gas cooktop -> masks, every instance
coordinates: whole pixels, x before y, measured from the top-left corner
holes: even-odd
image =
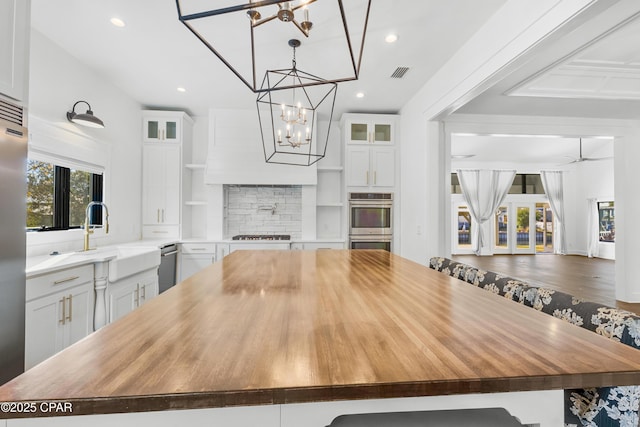
[[[237,235],[232,237],[232,240],[290,240],[292,236],[288,235]]]

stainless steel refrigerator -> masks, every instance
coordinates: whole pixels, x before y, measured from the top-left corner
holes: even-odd
[[[26,181],[27,131],[23,126],[24,121],[22,108],[0,98],[0,385],[24,372],[25,323],[25,269],[26,247]]]

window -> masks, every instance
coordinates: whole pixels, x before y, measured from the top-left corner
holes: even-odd
[[[64,230],[83,227],[87,203],[93,201],[102,201],[103,193],[103,175],[95,173],[56,165],[52,163],[29,159],[27,163],[27,229],[33,231]],[[95,207],[92,211],[90,220],[92,225],[102,225],[101,207]]]
[[[545,194],[541,179],[539,174],[516,174],[515,178],[509,191],[509,194]],[[461,187],[456,173],[451,173],[451,194],[462,194]]]
[[[509,194],[545,194],[540,175],[538,174],[517,174],[514,179],[513,183],[509,191]]]
[[[606,202],[598,202],[599,224],[599,242],[615,242],[615,222],[614,201],[608,201]]]

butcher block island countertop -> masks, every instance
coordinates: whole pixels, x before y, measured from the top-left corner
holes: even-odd
[[[64,401],[73,403],[73,415],[277,404],[341,400],[556,389],[614,385],[640,384],[640,354],[634,349],[487,292],[385,251],[238,251],[193,276],[118,321],[103,328],[1,387],[0,401]],[[0,414],[4,418],[39,414]]]

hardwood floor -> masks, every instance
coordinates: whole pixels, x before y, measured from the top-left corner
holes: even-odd
[[[570,294],[583,299],[625,309],[640,314],[640,303],[634,304],[626,303],[615,300],[615,261],[577,256],[565,255],[540,254],[538,255],[499,255],[478,257],[474,255],[454,255],[452,259],[487,270],[503,273],[513,277],[530,283],[536,286],[543,286]]]

